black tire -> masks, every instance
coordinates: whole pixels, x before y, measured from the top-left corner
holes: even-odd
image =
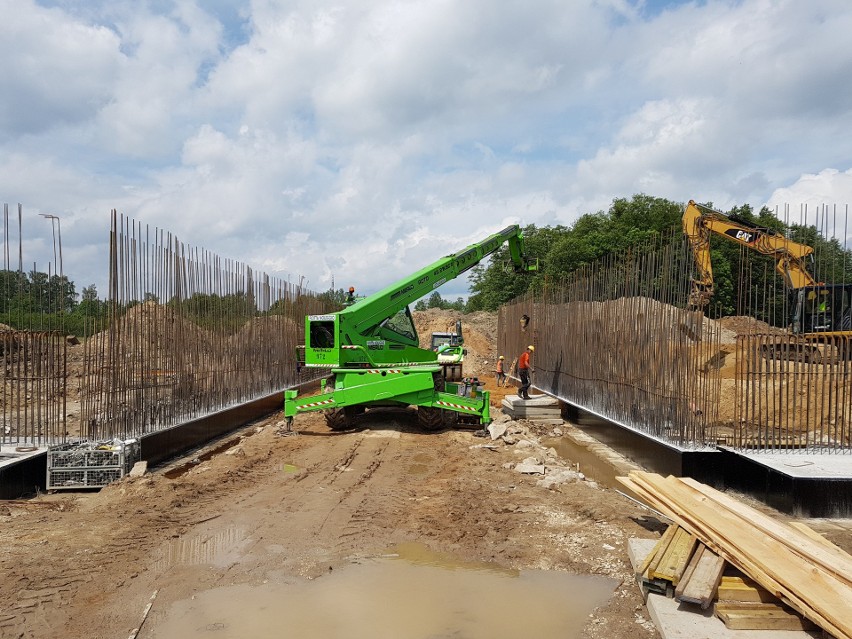
[[[444,411],[441,409],[430,407],[421,406],[417,408],[418,424],[420,428],[426,431],[433,432],[441,430],[444,426]]]
[[[330,409],[323,412],[327,424],[330,429],[336,431],[342,431],[351,428],[353,418],[352,411],[347,410],[348,407],[342,407],[344,408]]]

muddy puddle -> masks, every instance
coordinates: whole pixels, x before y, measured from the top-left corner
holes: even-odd
[[[621,485],[616,481],[615,477],[624,473],[618,472],[612,464],[600,457],[586,446],[567,437],[544,439],[542,445],[553,448],[561,458],[572,463],[572,468],[581,472],[590,479],[607,487],[621,489]]]
[[[421,545],[411,544],[393,548],[383,556],[344,566],[316,579],[258,586],[240,585],[207,590],[174,604],[149,636],[165,639],[175,637],[258,638],[299,637],[303,639],[330,639],[343,636],[349,639],[491,639],[532,636],[542,639],[580,638],[589,614],[608,599],[618,583],[605,577],[574,575],[561,572],[508,570],[491,564],[462,562],[430,551]]]

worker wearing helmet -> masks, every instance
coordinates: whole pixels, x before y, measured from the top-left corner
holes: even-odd
[[[530,374],[532,370],[530,363],[530,356],[534,351],[535,349],[533,345],[529,345],[526,351],[522,353],[518,361],[518,369],[520,377],[521,385],[519,389],[519,396],[523,399],[527,400],[531,399],[528,392],[531,385]]]
[[[497,386],[505,386],[506,382],[506,376],[504,368],[504,356],[500,355],[497,361],[496,370],[496,380]]]

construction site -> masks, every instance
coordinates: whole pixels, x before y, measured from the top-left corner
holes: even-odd
[[[0,432],[0,637],[337,637],[539,637],[760,639],[852,636],[852,283],[808,270],[809,247],[690,202],[684,209],[683,230],[630,252],[596,261],[490,311],[411,310],[415,302],[508,246],[509,268],[523,276],[541,268],[515,225],[398,276],[389,287],[339,301],[183,242],[167,232],[112,212],[107,312],[77,337],[67,331],[0,327],[3,428]],[[724,313],[716,301],[709,241],[717,236],[738,245],[762,290],[743,285],[735,314]],[[6,271],[13,270],[6,209]]]

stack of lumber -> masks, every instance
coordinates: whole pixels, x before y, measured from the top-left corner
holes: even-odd
[[[814,624],[783,604],[781,600],[734,568],[683,528],[673,523],[665,532],[652,550],[637,569],[637,578],[644,592],[653,592],[674,597],[677,601],[691,603],[706,609],[717,599],[715,614],[731,629],[772,630],[804,630],[814,628]]]
[[[716,614],[734,627],[742,627],[744,614],[752,625],[755,618],[763,618],[765,628],[776,628],[777,619],[789,614],[783,606],[771,603],[759,603],[760,597],[772,596],[839,639],[852,639],[852,557],[803,525],[790,525],[772,518],[710,487],[688,478],[664,477],[651,473],[635,472],[618,480],[650,506],[662,513],[699,542],[687,566],[679,576],[675,595],[682,584],[689,586],[696,573],[703,573],[702,581],[716,580],[714,591],[722,584],[724,565],[718,567],[714,555],[728,562],[767,592],[750,595],[758,598],[758,602],[718,602]],[[678,549],[672,557],[671,563],[678,563],[674,573],[681,569],[682,554]],[[676,530],[667,540],[670,547],[677,534]],[[659,564],[665,564],[667,551],[663,551]],[[647,566],[642,565],[644,574],[654,560],[653,556]],[[703,606],[707,596],[705,591],[699,601]],[[684,586],[681,597],[691,596]],[[695,567],[692,576],[688,571],[693,563]],[[743,581],[743,587],[750,587],[752,583]]]
[[[503,399],[501,404],[502,412],[513,419],[523,419],[537,423],[556,425],[562,424],[560,400],[544,395],[533,396],[530,400],[525,400],[516,395],[508,395]]]

